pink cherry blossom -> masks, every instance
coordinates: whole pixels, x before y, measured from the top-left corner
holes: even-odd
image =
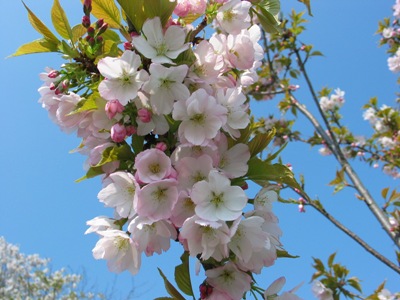
[[[294,288],[289,291],[282,294],[278,296],[278,293],[282,288],[286,282],[286,281],[285,277],[281,277],[277,279],[265,290],[264,295],[264,300],[272,299],[277,300],[302,300],[301,298],[294,294],[296,291],[300,286],[298,286]]]
[[[99,192],[98,196],[99,200],[103,203],[108,207],[114,207],[117,213],[122,217],[132,217],[135,213],[134,208],[134,202],[137,201],[137,191],[140,189],[133,175],[129,173],[121,171],[119,171],[111,174],[105,179],[104,183],[105,187]]]
[[[179,127],[179,135],[182,136],[191,143],[195,145],[200,145],[207,140],[214,138],[220,129],[226,122],[227,109],[217,103],[214,97],[207,94],[205,90],[201,89],[195,92],[185,101],[179,101],[174,104],[173,117],[176,120],[181,120],[182,122]]]
[[[161,180],[165,178],[170,174],[172,170],[171,161],[169,157],[162,151],[158,149],[154,148],[152,149],[148,149],[138,154],[135,159],[135,163],[134,167],[136,170],[135,176],[143,183],[148,183]]]
[[[110,229],[117,229],[120,227],[114,223],[117,220],[104,216],[99,216],[86,222],[87,225],[90,226],[85,232],[85,234],[93,233],[94,232],[96,233],[100,231],[104,231]]]
[[[239,300],[243,298],[244,293],[250,290],[252,280],[250,276],[244,272],[240,271],[232,262],[227,262],[224,266],[212,269],[206,270],[207,281],[214,289],[229,295],[231,300]]]
[[[218,25],[225,31],[231,34],[238,34],[243,29],[247,29],[250,25],[250,21],[249,10],[251,6],[251,3],[247,1],[235,0],[230,0],[223,5],[218,11],[216,18]]]
[[[137,204],[135,208],[139,216],[147,217],[151,220],[156,221],[163,219],[168,219],[171,215],[173,209],[178,199],[178,191],[176,186],[177,184],[176,180],[170,179],[164,179],[164,180],[152,182],[143,187],[138,193],[138,199]]]
[[[127,136],[127,132],[125,127],[123,124],[117,123],[111,127],[111,138],[114,142],[119,143],[123,142],[124,141],[126,136]]]
[[[175,167],[178,173],[178,180],[180,189],[191,189],[196,182],[203,180],[208,178],[208,174],[213,168],[212,164],[212,160],[210,156],[204,154],[198,158],[185,157],[178,161]]]
[[[132,275],[134,275],[138,273],[141,263],[141,256],[139,251],[126,233],[119,230],[108,230],[99,232],[102,237],[97,243],[92,251],[95,259],[106,259],[109,270],[112,272],[120,273],[125,270],[129,270]]]
[[[139,251],[144,252],[147,256],[151,256],[155,252],[159,254],[163,251],[167,251],[170,247],[170,243],[171,239],[174,240],[177,238],[177,232],[174,226],[169,221],[165,220],[160,220],[156,222],[145,217],[138,216],[131,221],[128,227],[128,231],[131,233],[131,237],[137,245]]]
[[[107,116],[109,119],[113,119],[116,115],[122,113],[124,109],[124,106],[117,100],[111,100],[106,103],[105,109]]]
[[[153,111],[157,114],[170,114],[172,110],[174,102],[178,100],[184,101],[191,95],[187,87],[182,83],[188,71],[188,67],[186,65],[182,65],[175,67],[170,67],[168,68],[156,63],[151,64],[149,69],[150,73],[150,80],[143,86],[143,90],[150,95],[150,103]]]
[[[170,219],[175,226],[178,227],[182,227],[183,223],[185,222],[185,220],[191,217],[195,214],[195,205],[189,196],[188,192],[184,190],[183,190],[179,192],[178,200],[173,209],[172,212]]]
[[[185,221],[182,227],[179,238],[187,244],[190,255],[195,257],[201,253],[201,259],[206,260],[212,257],[218,261],[220,261],[224,258],[228,257],[229,253],[227,245],[230,240],[229,229],[225,222],[221,221],[213,222],[201,220],[198,216],[193,216]]]
[[[173,64],[172,59],[176,59],[178,55],[189,48],[189,44],[185,42],[186,34],[183,28],[179,26],[170,26],[163,34],[160,18],[158,17],[151,19],[147,19],[144,23],[142,29],[143,35],[132,37],[132,45],[144,56],[152,60],[152,62],[159,63],[166,63]]]
[[[108,100],[113,100],[117,99],[122,105],[126,105],[132,99],[136,98],[138,90],[139,90],[144,82],[148,80],[148,74],[144,69],[137,71],[141,64],[140,56],[129,50],[124,52],[120,58],[106,57],[102,59],[98,62],[98,68],[100,72],[105,78],[99,85],[98,89],[102,97]]]
[[[208,178],[208,182],[204,180],[196,183],[193,187],[191,197],[196,206],[195,211],[200,218],[210,221],[216,221],[220,220],[227,221],[234,220],[241,216],[243,208],[247,205],[247,198],[243,190],[237,186],[231,186],[229,179],[216,171],[210,171]]]

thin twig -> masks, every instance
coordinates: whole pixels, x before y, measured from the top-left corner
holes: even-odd
[[[388,259],[373,248],[368,244],[361,238],[342,224],[331,215],[324,209],[315,204],[313,201],[310,201],[306,204],[311,206],[319,212],[326,218],[330,221],[338,228],[350,237],[355,241],[368,252],[374,256],[383,263],[399,274],[400,274],[400,267]]]
[[[198,33],[202,31],[207,25],[207,17],[205,16],[201,22],[202,23],[198,24],[196,28],[190,33],[189,42],[193,42]]]
[[[328,121],[323,112],[314,89],[299,53],[298,49],[294,49],[300,69],[307,83],[307,85],[311,93],[313,99],[323,119],[330,136],[326,141],[328,147],[335,156],[340,164],[344,169],[346,173],[364,200],[364,201],[375,217],[379,222],[384,230],[394,242],[399,249],[400,247],[400,236],[391,231],[391,226],[387,217],[383,211],[380,208],[364,185],[361,180],[344,155],[332,131]],[[327,136],[324,130],[321,130],[321,126],[315,118],[309,113],[306,117],[311,121],[313,118],[318,125],[316,128],[323,138],[325,139]],[[303,107],[303,111],[307,111],[305,107]]]

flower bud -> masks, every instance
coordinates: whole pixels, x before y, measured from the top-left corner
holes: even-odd
[[[124,106],[117,100],[110,100],[112,101],[108,101],[105,106],[105,111],[108,118],[111,119],[118,113],[122,113],[124,109]]]
[[[82,17],[82,24],[85,28],[89,28],[90,26],[90,16],[86,15]]]
[[[148,110],[144,108],[142,108],[138,110],[138,116],[141,122],[145,123],[149,123],[151,121],[152,117],[152,113]]]
[[[131,135],[136,134],[137,131],[136,128],[132,125],[128,125],[130,126],[126,126],[126,132],[127,136],[133,136]]]
[[[48,77],[53,79],[57,77],[60,73],[56,70],[53,70],[48,73]]]
[[[160,142],[156,144],[155,148],[160,150],[164,152],[165,151],[167,150],[167,146],[164,142]]]
[[[200,297],[201,299],[205,299],[209,297],[212,293],[213,291],[213,287],[206,283],[204,283],[199,286],[200,291]]]
[[[103,25],[104,23],[104,19],[100,19],[96,21],[95,25],[96,29],[100,29]]]
[[[95,29],[93,27],[89,27],[88,26],[87,31],[88,36],[93,37],[94,37],[95,33]]]
[[[124,141],[126,136],[126,129],[124,125],[117,123],[113,125],[111,129],[111,138],[114,142],[119,143]]]
[[[94,46],[96,43],[95,39],[92,37],[91,36],[88,40],[88,42],[90,46]]]
[[[92,0],[85,0],[83,6],[83,10],[86,16],[89,16],[92,9]]]
[[[132,44],[129,42],[125,42],[124,45],[124,50],[132,50],[133,48]]]
[[[97,36],[96,39],[96,43],[101,44],[103,41],[104,40],[102,36]]]
[[[108,24],[106,23],[104,23],[99,30],[97,34],[98,35],[100,35],[105,32],[108,28]]]

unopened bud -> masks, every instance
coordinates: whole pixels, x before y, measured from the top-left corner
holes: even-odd
[[[165,151],[167,150],[167,146],[166,143],[162,142],[160,142],[156,144],[155,148],[164,152]]]
[[[90,22],[91,24],[90,20],[90,16],[86,15],[84,16],[83,16],[82,20],[82,24],[85,28],[89,28],[90,26]]]
[[[51,91],[52,90],[56,90],[57,86],[53,83],[50,83],[49,87]]]
[[[60,73],[56,70],[53,70],[48,73],[48,77],[53,79],[57,77]]]
[[[64,90],[68,89],[70,82],[69,84],[69,80],[64,80],[62,83],[62,87]]]
[[[119,143],[124,141],[126,136],[126,129],[124,125],[117,123],[111,127],[111,138],[114,142]]]
[[[132,50],[133,48],[132,44],[129,42],[125,42],[124,45],[124,50]]]
[[[97,36],[96,39],[96,43],[101,44],[103,41],[104,40],[102,36]]]
[[[248,185],[246,181],[241,187],[243,190],[247,190],[248,189]]]
[[[126,126],[126,132],[127,136],[133,136],[131,135],[136,134],[137,130],[134,126],[130,125],[128,126]]]
[[[152,117],[152,115],[150,111],[144,108],[142,108],[138,110],[138,116],[141,122],[142,121],[144,123],[149,123],[151,121]]]
[[[97,20],[95,24],[96,28],[96,29],[100,29],[103,25],[104,23],[104,19],[100,19],[98,20]]]
[[[110,100],[112,101],[108,101],[105,106],[105,111],[108,118],[111,119],[118,113],[122,113],[124,109],[124,106],[117,100]]]
[[[209,297],[212,293],[213,291],[213,287],[206,283],[204,283],[199,286],[200,291],[200,297],[201,299],[205,299]]]
[[[88,26],[87,31],[88,36],[93,37],[94,37],[95,33],[95,29],[93,27],[89,27]]]
[[[90,46],[94,46],[96,43],[95,39],[92,37],[91,36],[88,40],[88,42]]]
[[[83,6],[83,10],[86,16],[89,16],[92,9],[92,0],[85,0]]]
[[[108,28],[108,24],[106,23],[104,23],[99,30],[97,34],[98,35],[100,35],[105,32]]]

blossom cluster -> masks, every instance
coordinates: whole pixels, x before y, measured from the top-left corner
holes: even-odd
[[[257,80],[257,69],[263,57],[262,47],[258,44],[261,34],[259,26],[252,23],[249,12],[251,5],[249,1],[231,0],[218,3],[214,24],[216,31],[210,38],[195,42],[188,41],[191,26],[184,26],[177,20],[170,20],[164,25],[159,17],[147,18],[139,32],[132,34],[120,55],[101,57],[95,64],[98,82],[90,87],[92,92],[84,97],[70,88],[61,71],[49,69],[40,75],[44,83],[40,90],[40,102],[51,118],[65,133],[76,132],[83,142],[75,151],[87,155],[87,176],[103,174],[103,187],[98,194],[99,201],[114,210],[113,217],[99,216],[87,222],[90,227],[85,233],[96,232],[100,238],[93,250],[94,258],[107,260],[109,269],[115,272],[129,271],[136,275],[140,270],[142,255],[150,256],[169,250],[171,241],[178,241],[189,254],[208,266],[201,294],[201,299],[241,299],[244,293],[250,290],[253,280],[249,273],[260,273],[262,268],[271,266],[277,258],[277,250],[281,247],[278,220],[272,211],[272,202],[277,199],[277,192],[268,186],[261,190],[251,204],[245,192],[247,184],[243,179],[249,170],[248,162],[252,155],[246,140],[241,141],[241,131],[249,127],[250,119],[248,104],[243,90]],[[205,13],[206,1],[179,1],[174,12],[181,17]]]

